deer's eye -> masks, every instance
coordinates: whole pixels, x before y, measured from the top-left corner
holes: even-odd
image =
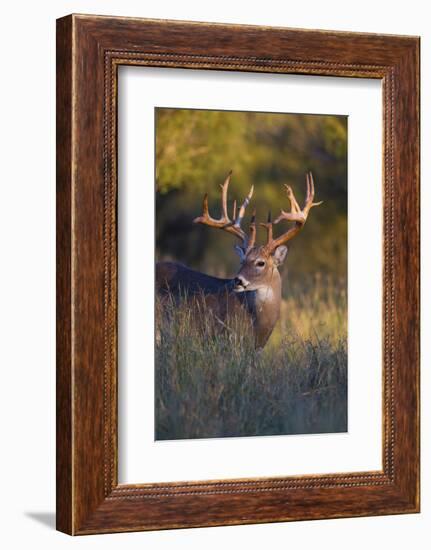
[[[261,260],[262,261],[259,261],[255,264],[259,267],[263,267],[265,266],[265,262]]]

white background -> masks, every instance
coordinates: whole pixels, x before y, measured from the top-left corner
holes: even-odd
[[[119,412],[119,481],[125,483],[195,480],[377,470],[382,470],[381,397],[382,302],[381,298],[382,234],[382,96],[381,81],[370,80],[215,72],[132,67],[121,67],[119,75]],[[348,115],[348,199],[349,203],[348,344],[348,433],[167,441],[154,441],[154,380],[153,335],[154,272],[147,267],[153,264],[154,242],[154,212],[145,206],[154,202],[154,106],[168,106],[188,108],[268,111]],[[314,174],[317,199],[325,199],[319,192],[318,174]],[[374,222],[364,224],[363,209],[358,205],[366,205],[368,218]],[[363,406],[363,395],[367,395],[367,407]]]
[[[96,13],[345,30],[413,34],[422,35],[422,144],[424,153],[431,150],[430,96],[431,36],[427,3],[418,0],[348,3],[341,1],[310,1],[284,3],[268,0],[263,4],[222,0],[212,3],[183,0],[179,2],[159,0],[153,3],[124,0],[84,0],[35,3],[17,1],[3,5],[1,36],[3,53],[0,116],[2,165],[1,182],[1,281],[0,288],[2,381],[0,403],[1,433],[1,543],[4,548],[31,548],[61,549],[66,547],[93,548],[182,548],[193,549],[243,546],[248,548],[283,547],[350,549],[385,546],[392,549],[428,548],[430,540],[425,540],[431,520],[430,435],[430,381],[431,339],[425,337],[422,344],[423,436],[422,515],[414,515],[176,531],[97,536],[74,539],[53,531],[54,516],[55,380],[54,301],[55,199],[55,18],[71,12]],[[430,164],[423,154],[422,237],[424,254],[422,264],[422,331],[426,336],[431,331],[431,224],[424,208],[431,203]]]

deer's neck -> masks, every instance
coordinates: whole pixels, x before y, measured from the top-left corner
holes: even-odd
[[[268,284],[254,291],[254,297],[252,306],[252,310],[254,322],[255,332],[256,347],[261,348],[265,345],[274,328],[274,327],[280,316],[281,292],[281,278],[278,270],[274,268],[269,279]]]

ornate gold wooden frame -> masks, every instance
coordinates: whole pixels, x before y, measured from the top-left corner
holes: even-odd
[[[291,29],[73,15],[57,20],[57,465],[57,528],[67,533],[78,534],[311,519],[418,512],[419,508],[419,85],[419,38],[411,37],[299,30]],[[117,244],[116,239],[117,151],[117,66],[132,65],[272,73],[308,74],[381,79],[383,83],[384,121],[384,293],[383,316],[384,335],[382,471],[288,477],[132,485],[119,485],[117,475]]]

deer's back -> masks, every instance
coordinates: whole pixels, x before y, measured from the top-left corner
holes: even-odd
[[[224,319],[230,311],[234,311],[243,306],[243,297],[233,292],[233,280],[215,277],[196,271],[176,262],[158,262],[156,265],[156,288],[159,295],[170,295],[178,299],[185,298],[183,297],[203,299],[208,309],[210,309],[219,317]]]
[[[156,288],[159,293],[170,292],[176,295],[183,294],[191,295],[204,294],[217,294],[220,292],[232,292],[233,283],[231,279],[224,279],[211,276],[205,274],[191,269],[179,263],[173,262],[158,262],[156,265]]]

